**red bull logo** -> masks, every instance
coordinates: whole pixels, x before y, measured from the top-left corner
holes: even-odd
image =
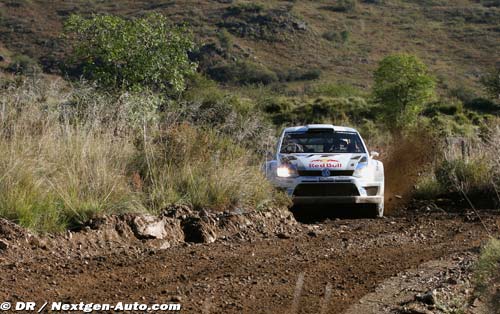
[[[309,164],[309,167],[312,168],[340,168],[343,166],[342,165],[338,160],[334,159],[324,158],[326,159],[319,159],[311,160]]]

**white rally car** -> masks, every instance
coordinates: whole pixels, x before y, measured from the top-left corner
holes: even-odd
[[[369,155],[365,144],[360,135],[355,129],[327,124],[317,124],[286,128],[280,136],[275,157],[265,165],[266,176],[276,187],[284,189],[293,199],[294,204],[361,204],[368,209],[371,216],[382,217],[384,210],[384,170],[382,162],[374,159],[379,154],[372,151]]]

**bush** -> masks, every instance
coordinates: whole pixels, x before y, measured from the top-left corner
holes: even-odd
[[[333,123],[340,124],[346,123],[347,124],[359,122],[365,118],[370,117],[372,109],[362,97],[337,98],[321,97],[306,100],[299,98],[293,98],[277,97],[268,99],[263,105],[263,110],[270,115],[274,123],[278,125],[287,124]]]
[[[33,75],[37,73],[41,73],[41,68],[38,62],[28,56],[24,55],[15,55],[7,67],[7,71],[9,71],[17,74],[28,75]]]
[[[263,176],[258,165],[246,149],[236,144],[227,137],[221,136],[212,130],[200,130],[186,124],[181,124],[168,130],[153,141],[159,143],[139,154],[136,162],[145,181],[145,187],[148,198],[148,208],[161,209],[172,203],[186,203],[197,209],[203,208],[220,211],[237,207],[260,207],[273,202],[275,195],[272,188]]]
[[[282,72],[276,71],[279,79],[279,81],[285,82],[300,81],[305,81],[318,79],[321,75],[321,70],[317,69],[289,69],[289,70]]]
[[[245,12],[252,13],[259,13],[264,10],[264,6],[261,4],[251,2],[249,3],[242,3],[231,6],[227,9],[227,15],[238,15]]]
[[[415,56],[406,54],[397,54],[386,57],[382,60],[374,74],[375,80],[373,91],[375,99],[382,106],[385,120],[389,128],[396,132],[399,132],[415,122],[418,115],[424,108],[424,107],[434,96],[436,83],[434,78],[430,75],[426,65]]]
[[[438,102],[436,103],[430,104],[423,112],[423,114],[427,116],[432,117],[436,116],[440,114],[451,115],[455,115],[458,113],[463,113],[463,107],[461,103],[459,102]]]
[[[435,171],[437,180],[442,186],[447,188],[452,191],[477,192],[485,191],[490,189],[492,172],[491,165],[487,162],[483,160],[470,160],[457,159],[453,160],[445,160],[439,165]]]
[[[77,15],[73,15],[65,22],[65,33],[72,36],[73,54],[74,63],[83,68],[83,73],[88,79],[95,80],[104,88],[137,90],[148,88],[172,91],[177,93],[185,89],[185,77],[193,73],[197,67],[188,58],[188,52],[192,50],[194,45],[191,33],[185,27],[173,26],[162,14],[151,14],[145,17],[128,20],[120,17],[108,15],[93,15],[89,20]]]
[[[475,291],[478,296],[485,300],[488,307],[489,313],[496,314],[500,313],[500,304],[499,291],[495,288],[500,280],[498,269],[500,265],[500,240],[493,238],[492,237],[482,249],[478,260],[475,265],[474,274]]]
[[[332,31],[328,31],[324,33],[323,33],[322,37],[327,40],[333,42],[338,42],[342,44],[346,44],[349,40],[350,35],[349,32],[350,31],[344,30],[340,32]]]
[[[352,12],[355,10],[356,6],[356,0],[336,0],[334,4],[332,5],[321,7],[324,9],[336,12]]]
[[[493,114],[500,115],[500,104],[496,104],[490,100],[482,98],[475,98],[465,103],[465,107],[470,110],[472,110],[481,113],[488,114]]]
[[[431,175],[426,175],[421,177],[416,183],[414,197],[418,199],[431,200],[435,199],[442,194],[446,192],[442,185],[436,178],[433,174]]]
[[[238,61],[240,62],[219,65],[212,67],[207,71],[211,78],[219,82],[237,84],[262,84],[266,85],[278,81],[278,77],[276,73],[272,71],[263,65],[254,63],[249,61]]]

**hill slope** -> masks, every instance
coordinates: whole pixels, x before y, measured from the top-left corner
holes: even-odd
[[[24,54],[38,59],[46,70],[51,71],[57,68],[67,49],[61,37],[62,22],[71,13],[89,14],[94,13],[108,13],[129,16],[137,16],[153,11],[159,11],[178,22],[186,22],[191,25],[201,44],[213,42],[219,47],[222,41],[229,42],[227,49],[212,49],[207,53],[210,59],[207,67],[213,62],[231,62],[244,58],[282,72],[321,70],[321,79],[352,83],[365,89],[371,82],[371,73],[380,59],[387,54],[404,51],[417,54],[432,68],[441,82],[441,88],[468,86],[474,89],[478,89],[478,77],[499,63],[500,39],[500,8],[495,1],[398,0],[288,1],[259,1],[249,2],[226,0],[159,0],[155,1],[135,0],[110,1],[102,0],[88,1],[2,0],[0,4],[0,50],[7,54]]]

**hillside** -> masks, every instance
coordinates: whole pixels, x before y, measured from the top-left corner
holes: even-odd
[[[186,22],[193,28],[201,48],[197,56],[204,70],[209,72],[221,64],[228,64],[244,59],[259,63],[276,72],[283,81],[294,81],[303,74],[308,78],[315,78],[320,73],[320,79],[348,83],[364,88],[370,87],[372,72],[381,58],[391,53],[404,51],[417,54],[429,65],[439,79],[441,90],[464,87],[479,90],[478,78],[500,62],[500,8],[497,1],[394,0],[292,1],[259,1],[249,2],[226,0],[207,0],[197,1],[161,0],[155,1],[133,0],[112,1],[100,0],[91,1],[1,0],[0,5],[0,53],[6,59],[15,54],[24,54],[39,60],[46,72],[57,72],[67,50],[61,38],[62,22],[71,14],[109,13],[126,16],[139,16],[152,11],[159,11],[177,22]]]

